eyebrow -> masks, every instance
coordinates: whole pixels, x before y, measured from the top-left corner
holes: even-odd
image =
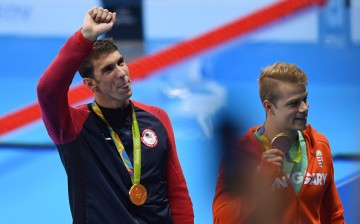
[[[114,65],[114,63],[110,63],[106,65],[100,69],[101,74],[104,74],[105,72],[109,67]],[[122,55],[121,54],[118,60],[117,60],[115,64],[116,64],[120,61],[124,61],[124,56]]]
[[[303,100],[308,98],[308,92],[305,93],[307,94],[303,97],[301,97],[289,100],[289,101],[285,103],[288,104],[294,103],[299,101],[303,101]]]

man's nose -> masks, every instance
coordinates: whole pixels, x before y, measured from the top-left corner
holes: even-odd
[[[309,105],[308,102],[302,101],[300,107],[300,112],[304,112],[308,110],[309,109]]]
[[[122,66],[117,65],[116,68],[116,72],[117,76],[122,77],[126,75],[126,71],[124,67]]]

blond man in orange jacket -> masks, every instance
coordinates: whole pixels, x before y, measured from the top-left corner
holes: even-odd
[[[343,207],[334,180],[334,168],[329,143],[325,136],[315,130],[307,123],[307,119],[309,107],[307,99],[308,93],[306,89],[308,80],[306,74],[294,64],[276,63],[263,69],[259,78],[259,89],[261,101],[266,113],[266,119],[263,125],[250,128],[244,136],[239,139],[230,151],[230,156],[224,156],[220,167],[215,196],[213,203],[213,220],[215,224],[247,223],[312,223],[345,223]],[[273,140],[277,138],[286,140],[276,146]]]

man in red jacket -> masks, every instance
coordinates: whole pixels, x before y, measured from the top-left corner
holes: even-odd
[[[192,224],[194,220],[193,208],[183,173],[177,155],[173,130],[168,116],[164,110],[154,106],[150,106],[131,100],[132,86],[128,67],[122,55],[115,44],[111,39],[101,39],[97,38],[111,30],[116,20],[116,14],[99,7],[95,7],[87,12],[84,20],[83,27],[67,40],[56,58],[46,70],[39,81],[37,88],[38,98],[44,123],[51,138],[56,145],[68,177],[69,200],[74,223],[99,223],[103,224],[132,223],[136,224],[155,223],[165,223]],[[70,106],[68,100],[68,91],[73,78],[78,70],[83,79],[83,83],[94,93],[94,102],[74,107]]]
[[[266,119],[263,125],[250,128],[244,136],[239,139],[231,150],[229,157],[224,157],[221,163],[213,206],[213,217],[214,223],[230,224],[235,223],[312,223],[345,223],[342,205],[334,181],[334,171],[329,142],[323,135],[315,131],[307,122],[309,106],[307,99],[308,93],[306,89],[308,80],[306,74],[294,64],[276,63],[263,69],[259,78],[259,89],[261,101],[266,114]]]

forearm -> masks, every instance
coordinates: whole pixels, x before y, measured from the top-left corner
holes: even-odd
[[[169,150],[169,154],[167,174],[168,188],[168,197],[172,216],[174,224],[194,224],[194,215],[192,202],[190,197],[185,179],[178,157],[175,146],[175,142],[171,141],[171,146]]]
[[[192,202],[190,198],[187,186],[183,175],[180,167],[172,163],[170,166],[173,167],[168,169],[168,196],[172,217],[174,224],[194,224],[194,216]]]
[[[74,76],[78,68],[84,59],[90,52],[92,48],[92,43],[84,39],[80,31],[71,36],[61,49],[58,55],[46,70],[40,79],[37,86],[37,93],[43,119],[46,127],[49,133],[50,137],[55,138],[56,135],[62,135],[63,132],[70,132],[73,130],[65,130],[73,127],[68,123],[71,121],[70,108],[68,102],[68,91]]]
[[[45,71],[41,77],[38,83],[37,90],[39,99],[46,102],[46,98],[50,97],[52,100],[56,98],[61,99],[65,96],[66,97],[70,85],[80,65],[86,56],[91,52],[92,46],[92,42],[85,40],[79,29],[73,36],[71,36],[60,50],[59,54],[57,56]]]

